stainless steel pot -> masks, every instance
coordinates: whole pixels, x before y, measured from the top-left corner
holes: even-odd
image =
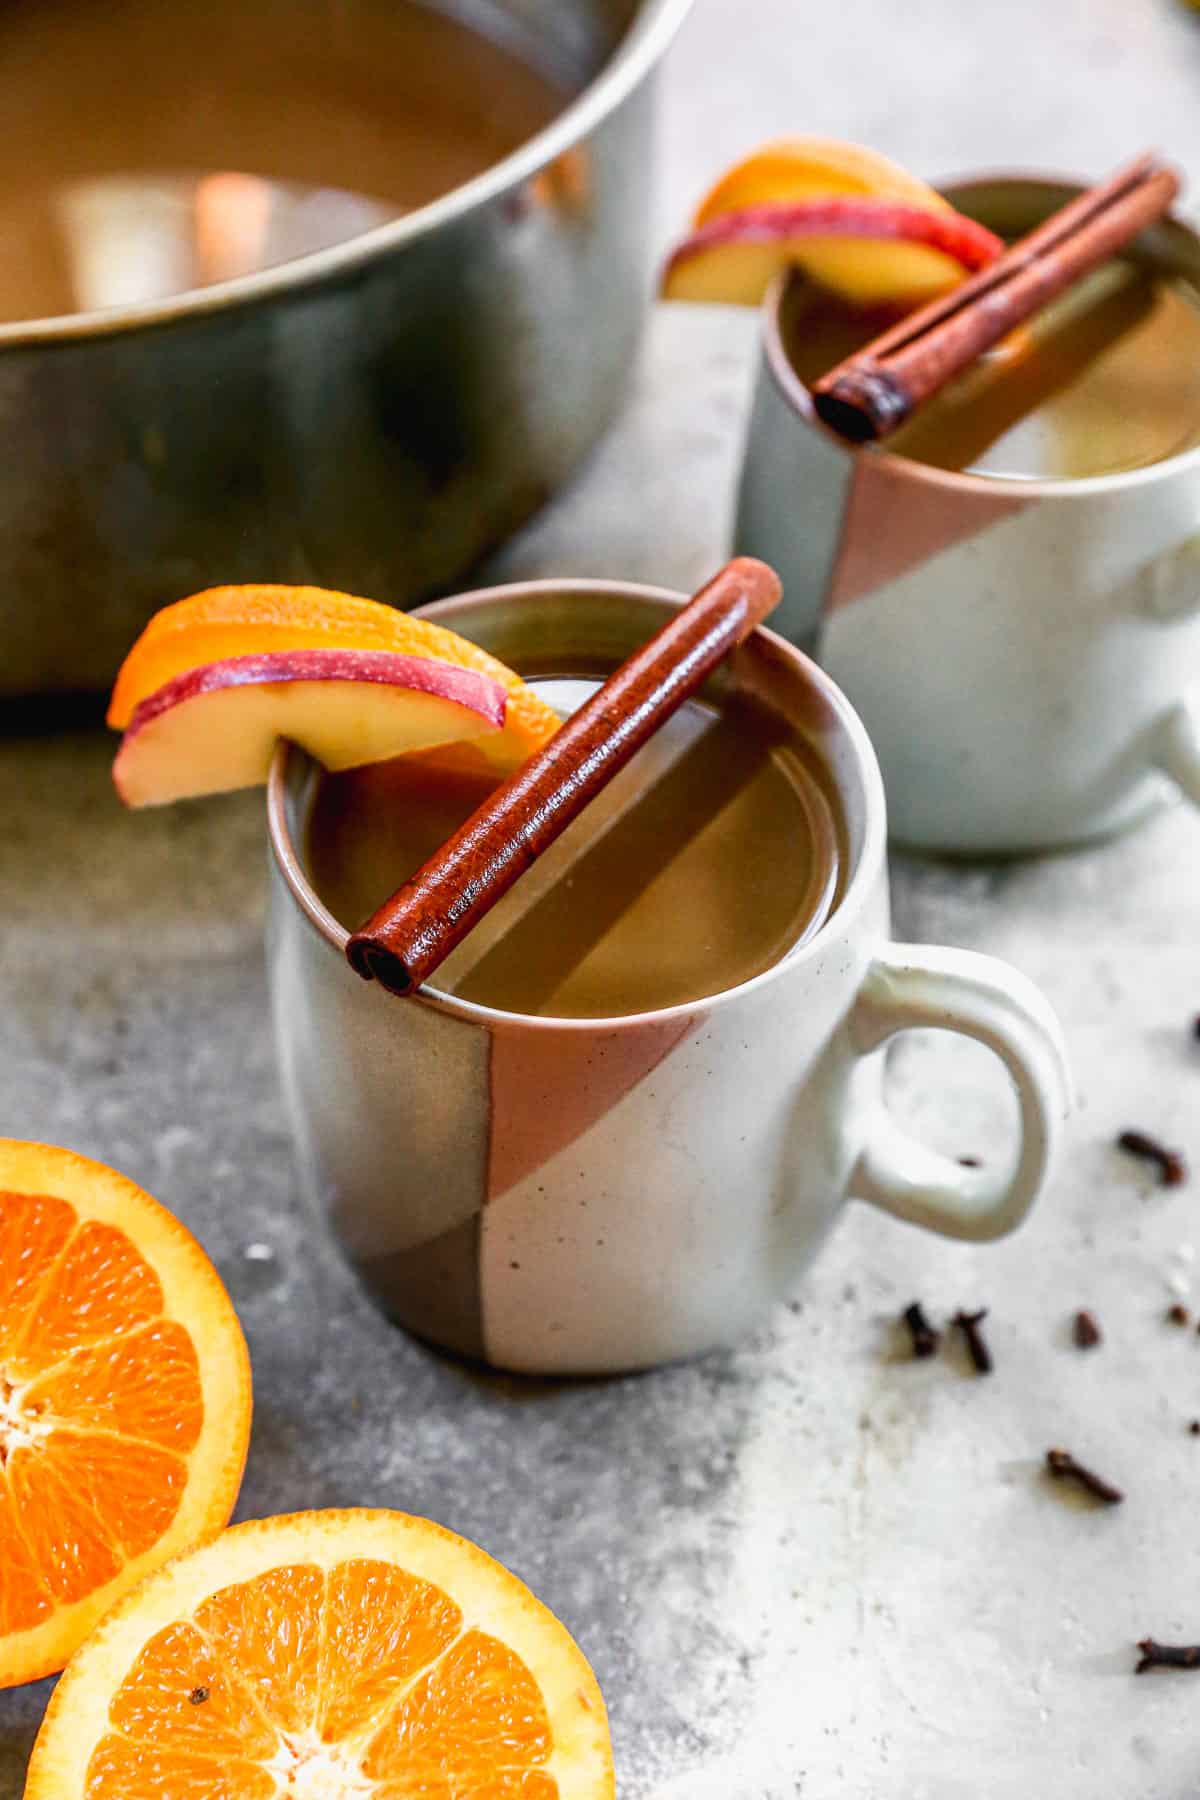
[[[145,305],[0,328],[0,694],[97,689],[106,683],[153,608],[205,585],[254,580],[307,581],[404,603],[446,584],[548,498],[610,419],[620,398],[648,303],[653,71],[692,0],[437,0],[445,10],[539,43],[580,92],[550,126],[485,174],[399,221],[264,273]]]

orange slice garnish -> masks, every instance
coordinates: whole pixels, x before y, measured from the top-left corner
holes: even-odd
[[[507,694],[505,726],[476,746],[502,767],[515,766],[551,737],[562,721],[514,672],[478,646],[446,628],[373,601],[315,587],[272,585],[215,587],[165,607],[152,617],[119,670],[108,714],[109,725],[124,731],[137,707],[180,676],[197,669],[243,658],[310,649],[376,651],[450,664],[500,682]]]
[[[937,191],[896,162],[871,148],[848,141],[796,135],[766,143],[732,166],[713,184],[695,211],[692,224],[699,227],[716,216],[766,202],[793,201],[847,196],[889,198],[931,211],[952,211],[951,206]]]
[[[780,271],[797,267],[851,305],[866,309],[890,305],[912,308],[951,288],[1000,254],[1001,241],[979,224],[954,211],[941,195],[890,159],[862,145],[815,137],[794,137],[765,144],[718,178],[694,213],[691,232],[674,248],[664,271],[662,290],[665,298],[747,305],[757,304]]]
[[[52,1699],[31,1760],[24,1800],[378,1800],[612,1800],[613,1771],[604,1704],[592,1671],[565,1628],[518,1580],[472,1544],[425,1520],[387,1512],[346,1511],[291,1515],[241,1525],[161,1571],[113,1612],[76,1656]]]
[[[184,1227],[151,1197],[113,1170],[63,1149],[0,1139],[0,1688],[58,1671],[111,1604],[171,1556],[219,1532],[231,1513],[240,1483],[250,1428],[251,1390],[247,1349],[232,1305],[210,1262]]]

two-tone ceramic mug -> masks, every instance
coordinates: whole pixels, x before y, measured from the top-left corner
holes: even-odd
[[[318,772],[301,753],[281,747],[271,771],[268,805],[273,874],[268,957],[283,1088],[305,1186],[352,1261],[393,1318],[432,1342],[514,1371],[568,1374],[629,1370],[691,1355],[735,1340],[792,1288],[850,1197],[952,1237],[985,1240],[1013,1229],[1041,1190],[1068,1095],[1063,1048],[1050,1005],[1021,973],[985,955],[889,942],[884,791],[866,731],[830,678],[776,635],[760,630],[725,665],[706,692],[756,701],[823,755],[843,810],[849,862],[840,902],[822,926],[756,979],[691,1004],[607,1020],[516,1016],[428,990],[400,1000],[355,975],[344,956],[347,934],[320,902],[305,870],[305,823]],[[527,673],[603,676],[647,638],[681,597],[638,586],[574,581],[497,588],[422,609]],[[923,1025],[978,1038],[1003,1060],[1015,1086],[1020,1120],[1007,1167],[967,1169],[905,1135],[883,1106],[883,1044],[896,1033]]]
[[[787,591],[777,628],[811,650],[847,693],[865,723],[882,765],[893,835],[913,847],[968,853],[1027,851],[1087,841],[1131,824],[1181,790],[1200,805],[1200,447],[1131,471],[1077,480],[1026,480],[943,471],[878,448],[852,450],[820,424],[785,349],[789,284],[780,282],[766,304],[763,354],[741,478],[735,543],[779,568]],[[1011,237],[1030,228],[1079,190],[1066,184],[1012,177],[963,183],[945,190],[956,206]],[[1200,238],[1172,218],[1143,233],[1136,250],[1151,267],[1184,274],[1200,287]]]

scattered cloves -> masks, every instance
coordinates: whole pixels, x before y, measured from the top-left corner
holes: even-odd
[[[189,1697],[190,1703],[196,1706],[206,1703],[210,1697],[210,1689],[205,1686],[197,1686],[191,1690]]]
[[[1194,1669],[1200,1668],[1200,1645],[1164,1645],[1148,1637],[1139,1641],[1137,1645],[1140,1656],[1135,1672],[1139,1674],[1155,1668]]]
[[[1180,1186],[1187,1178],[1187,1165],[1181,1152],[1168,1148],[1149,1135],[1135,1130],[1122,1131],[1117,1140],[1118,1147],[1130,1154],[1155,1165],[1158,1169],[1160,1186]]]
[[[1074,1316],[1072,1331],[1074,1343],[1079,1348],[1084,1350],[1097,1346],[1102,1340],[1102,1332],[1093,1314],[1085,1309],[1080,1309]]]
[[[1190,1314],[1188,1308],[1180,1302],[1176,1301],[1168,1307],[1166,1316],[1168,1321],[1179,1326],[1187,1326],[1190,1322]]]
[[[941,1334],[929,1321],[920,1302],[913,1302],[903,1311],[902,1318],[911,1335],[914,1357],[921,1359],[932,1357],[937,1351],[941,1341]]]
[[[977,1373],[983,1375],[992,1372],[993,1364],[990,1350],[983,1337],[980,1327],[988,1312],[987,1307],[968,1314],[960,1309],[953,1317],[952,1324],[961,1331],[965,1339],[971,1360]]]
[[[1123,1492],[1081,1464],[1068,1451],[1052,1448],[1046,1452],[1046,1466],[1049,1474],[1056,1479],[1071,1479],[1095,1498],[1108,1505],[1114,1505],[1122,1502],[1124,1498]]]

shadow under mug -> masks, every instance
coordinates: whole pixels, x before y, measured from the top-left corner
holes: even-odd
[[[825,756],[844,811],[850,858],[842,899],[824,925],[761,976],[693,1004],[607,1020],[516,1016],[427,990],[402,1000],[355,976],[343,955],[347,935],[314,893],[305,870],[305,823],[318,771],[302,753],[281,745],[270,773],[268,808],[272,869],[269,968],[283,1089],[305,1187],[352,1262],[393,1318],[433,1343],[510,1370],[562,1375],[625,1371],[686,1357],[735,1340],[791,1289],[851,1196],[948,1236],[983,1240],[1013,1229],[1041,1190],[1068,1092],[1061,1038],[1048,1002],[1022,974],[989,956],[889,942],[883,788],[864,727],[829,677],[776,635],[758,630],[705,690],[713,698],[750,695]],[[622,583],[535,582],[468,595],[421,609],[528,674],[604,675],[650,635],[682,597]],[[1005,1062],[1019,1097],[1019,1126],[1008,1167],[969,1170],[905,1135],[882,1102],[883,1043],[913,1026],[941,1027],[982,1041]]]
[[[786,590],[777,628],[812,650],[847,693],[866,724],[883,769],[893,836],[911,847],[972,854],[1037,850],[1087,841],[1129,826],[1180,790],[1200,805],[1200,694],[1188,692],[1200,682],[1200,447],[1130,471],[1077,480],[1023,480],[944,471],[877,448],[852,450],[820,424],[785,349],[789,283],[782,281],[766,300],[762,359],[741,477],[735,543],[779,568]],[[952,204],[1008,236],[1020,235],[1081,190],[1067,183],[996,176],[946,188]],[[1200,239],[1180,221],[1168,218],[1140,235],[1136,254],[1154,269],[1185,275],[1200,289]]]

